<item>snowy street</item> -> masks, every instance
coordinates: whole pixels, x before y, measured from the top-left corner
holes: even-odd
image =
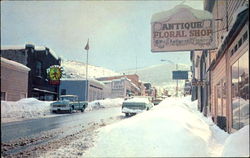
[[[81,133],[88,133],[85,131],[91,131],[102,126],[111,122],[117,121],[125,118],[121,111],[121,107],[111,107],[109,108],[101,109],[93,111],[81,113],[66,114],[62,114],[54,115],[54,117],[48,117],[28,120],[16,122],[4,123],[3,122],[1,126],[2,134],[1,136],[2,142],[1,146],[4,152],[1,154],[13,154],[17,156],[23,153],[27,154],[30,156],[34,156],[32,150],[36,149],[36,154],[39,152],[37,149],[41,149],[41,153],[48,149],[46,147],[53,146],[50,148],[58,148],[64,141],[68,142]],[[55,144],[56,140],[60,142],[60,144]],[[41,148],[44,146],[45,148]]]
[[[190,96],[186,97],[174,98],[167,98],[158,105],[153,107],[151,110],[143,112],[131,117],[125,117],[121,110],[121,99],[109,99],[98,101],[101,104],[96,104],[97,101],[92,102],[84,113],[78,112],[71,114],[48,114],[42,117],[33,113],[33,118],[16,122],[2,123],[1,127],[2,133],[1,137],[2,139],[1,147],[3,156],[6,157],[10,156],[15,157],[25,156],[32,157],[117,157],[125,156],[132,157],[151,157],[155,156],[159,157],[192,156],[206,157],[217,156],[245,156],[249,155],[249,125],[232,134],[228,134],[213,123],[210,117],[204,117],[197,109],[197,101],[193,102],[190,101]],[[19,109],[19,113],[28,113],[23,110]],[[40,111],[48,111],[48,109],[44,108]]]
[[[94,139],[89,140],[85,138],[80,138],[66,145],[61,146],[60,148],[54,151],[50,151],[40,156],[41,157],[110,157],[163,157],[176,157],[188,156],[193,157],[234,156],[249,156],[249,125],[235,133],[230,135],[219,128],[212,122],[211,118],[207,118],[197,111],[197,102],[191,102],[189,96],[184,98],[168,98],[149,111],[141,113],[129,118],[95,130]]]
[[[1,5],[1,98],[1,158],[40,158],[129,157],[250,157],[249,138],[249,105],[250,101],[249,80],[249,0],[178,0],[128,1],[113,0],[105,1],[91,0],[83,1],[79,0],[62,2],[58,1],[14,1],[2,0]]]

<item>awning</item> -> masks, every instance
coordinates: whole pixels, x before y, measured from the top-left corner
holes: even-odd
[[[235,22],[232,27],[223,41],[223,42],[218,50],[217,57],[216,55],[216,60],[214,64],[210,65],[209,70],[214,69],[215,67],[218,63],[222,57],[225,53],[226,51],[230,46],[237,36],[248,20],[249,16],[249,10],[248,8],[246,9],[240,13],[239,13]]]
[[[50,91],[37,88],[33,88],[34,91],[37,91],[51,94],[58,94],[58,93]]]

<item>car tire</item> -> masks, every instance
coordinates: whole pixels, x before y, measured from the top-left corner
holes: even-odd
[[[71,115],[72,111],[72,108],[70,108],[69,112]]]
[[[84,108],[80,110],[82,111],[80,112],[84,112]]]
[[[125,116],[128,117],[129,115],[129,113],[125,113]]]

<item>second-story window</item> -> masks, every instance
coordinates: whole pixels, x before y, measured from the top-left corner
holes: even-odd
[[[36,67],[35,72],[36,76],[42,76],[42,63],[40,61],[36,61]]]

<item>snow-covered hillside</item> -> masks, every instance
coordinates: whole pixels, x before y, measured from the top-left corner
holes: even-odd
[[[136,73],[139,77],[141,81],[146,82],[150,82],[153,86],[157,87],[166,88],[171,91],[175,91],[176,85],[176,81],[174,80],[172,80],[172,71],[175,71],[176,69],[176,65],[172,63],[168,62],[169,63],[163,64],[155,65],[148,67],[135,70],[132,70],[122,71],[127,74]],[[178,65],[178,70],[190,70],[190,66],[189,65],[179,64]],[[180,83],[178,83],[180,88],[184,86],[184,81],[177,81]]]
[[[64,74],[63,78],[85,78],[86,71],[86,67],[85,63],[84,63],[77,61],[73,61],[67,60],[69,61],[62,61],[62,66],[64,69],[65,76]],[[108,76],[112,76],[119,75],[119,73],[117,73],[111,70],[101,67],[90,65],[88,65],[88,77],[91,78],[104,77]]]

